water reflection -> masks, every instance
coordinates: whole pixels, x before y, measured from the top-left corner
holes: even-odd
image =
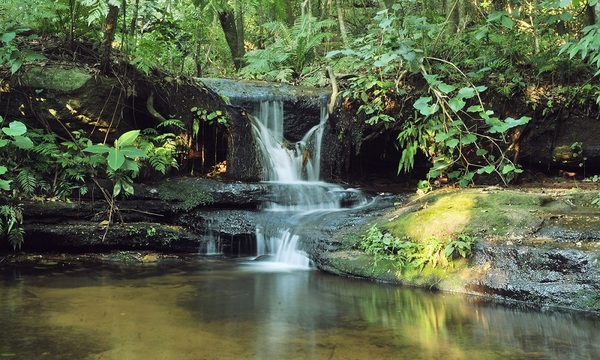
[[[389,359],[600,359],[600,320],[579,314],[558,312],[544,313],[497,305],[480,299],[441,293],[434,293],[336,277],[322,273],[248,261],[210,259],[175,264],[96,268],[81,267],[27,271],[6,267],[0,271],[0,355],[18,359]]]

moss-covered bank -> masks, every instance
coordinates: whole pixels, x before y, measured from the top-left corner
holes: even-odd
[[[358,232],[354,229],[334,234],[334,242],[340,244],[336,249],[319,255],[318,264],[323,269],[335,273],[415,286],[423,286],[443,290],[482,295],[509,300],[524,301],[533,305],[566,307],[600,312],[600,213],[600,209],[591,202],[600,196],[597,190],[539,188],[512,190],[494,187],[461,190],[444,189],[413,199],[363,225]],[[476,240],[470,259],[454,261],[453,265],[444,269],[427,267],[422,270],[401,268],[392,261],[385,260],[375,261],[375,257],[359,250],[360,237],[373,225],[397,238],[406,238],[419,242],[432,238],[442,241],[466,234]]]

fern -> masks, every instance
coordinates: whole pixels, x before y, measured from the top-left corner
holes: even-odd
[[[7,236],[9,242],[13,247],[14,250],[20,249],[24,241],[24,237],[25,231],[21,226],[18,226],[11,229]]]
[[[488,67],[491,69],[496,70],[507,69],[511,67],[513,67],[512,66],[509,60],[505,58],[497,58],[499,59],[495,59],[489,63]]]
[[[22,214],[21,210],[18,206],[2,205],[0,208],[0,237],[7,238],[15,250],[21,246],[24,240],[24,230],[21,225],[22,223]]]
[[[166,175],[167,165],[168,163],[163,157],[154,155],[155,156],[150,156],[148,162],[149,160],[150,165],[154,170],[158,171],[164,175],[165,173]]]
[[[114,0],[79,0],[82,5],[88,8],[88,26],[97,21],[104,21],[108,13],[109,5],[113,5],[119,7],[121,6],[120,1]]]
[[[307,72],[305,70],[315,62],[318,47],[333,35],[325,30],[335,25],[335,21],[327,20],[319,21],[315,18],[310,16],[303,16],[290,28],[279,22],[268,22],[263,27],[274,40],[264,49],[259,49],[248,52],[245,56],[247,64],[240,72],[248,77],[270,80],[289,81],[302,79]]]
[[[24,195],[30,195],[34,193],[38,185],[38,181],[34,174],[32,173],[30,169],[22,169],[16,177],[16,181],[18,188],[22,191]]]
[[[185,130],[185,125],[183,121],[178,119],[166,119],[159,124],[158,123],[157,128],[164,127],[174,127],[178,128],[182,130]]]

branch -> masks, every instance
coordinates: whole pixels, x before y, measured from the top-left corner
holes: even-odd
[[[338,87],[336,79],[331,66],[327,66],[327,72],[329,76],[332,88],[332,93],[329,104],[328,109],[328,114],[332,114],[335,108],[338,92]]]
[[[146,105],[148,111],[153,117],[162,122],[166,121],[166,120],[159,112],[155,110],[154,105],[154,94],[152,91],[151,93],[147,100]]]

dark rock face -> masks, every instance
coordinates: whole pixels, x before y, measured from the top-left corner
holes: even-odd
[[[520,163],[526,168],[531,168],[546,172],[550,171],[561,170],[590,174],[597,174],[600,170],[600,127],[598,111],[585,113],[575,108],[571,110],[565,110],[554,115],[535,118],[524,128],[520,143]]]
[[[95,251],[106,251],[118,249],[130,249],[193,253],[206,249],[206,242],[212,237],[219,237],[224,253],[234,255],[251,255],[256,253],[256,225],[259,218],[267,216],[270,222],[284,224],[289,216],[287,212],[263,214],[260,210],[264,203],[283,201],[274,194],[287,192],[289,196],[297,195],[292,188],[286,190],[283,184],[225,182],[196,178],[175,178],[162,183],[146,185],[136,184],[134,195],[117,203],[119,210],[113,217],[114,224],[106,224],[108,206],[104,200],[93,195],[100,193],[92,189],[88,196],[76,202],[33,202],[24,204],[23,214],[26,236],[23,251],[65,251],[72,252]],[[341,203],[348,207],[355,205],[360,200],[355,191],[344,191],[334,194]],[[1,242],[0,249],[9,251],[8,242]],[[315,222],[312,227],[319,233],[318,226]]]
[[[254,246],[255,220],[257,209],[269,192],[268,186],[261,184],[228,183],[196,178],[181,178],[154,185],[136,185],[134,196],[118,202],[119,211],[114,217],[114,224],[106,224],[108,206],[104,200],[90,196],[74,203],[58,202],[35,202],[24,204],[23,214],[26,236],[23,251],[65,251],[72,252],[95,251],[106,251],[118,249],[131,249],[194,253],[198,252],[207,240],[207,236],[218,234],[224,241],[224,252],[250,254]],[[1,242],[0,249],[9,250],[7,242]]]

